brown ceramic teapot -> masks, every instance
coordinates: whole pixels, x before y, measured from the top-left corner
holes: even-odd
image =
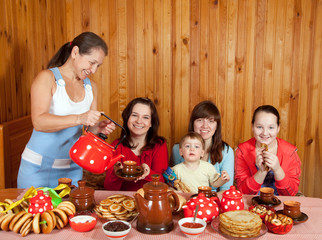
[[[153,234],[160,234],[170,232],[173,228],[173,221],[172,212],[177,210],[179,206],[179,199],[176,193],[172,191],[168,191],[168,187],[165,183],[159,182],[160,175],[154,174],[152,177],[152,182],[145,183],[143,187],[144,193],[144,198],[138,193],[134,194],[134,195],[139,213],[137,223],[137,230],[144,233]],[[174,206],[170,205],[170,199],[171,195],[175,201]]]

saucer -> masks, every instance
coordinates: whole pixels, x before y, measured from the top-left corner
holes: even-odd
[[[137,178],[143,175],[143,172],[140,172],[135,174],[127,175],[122,172],[122,169],[118,169],[116,172],[116,176],[123,179],[127,181],[133,181]]]
[[[252,198],[252,204],[255,205],[260,204],[264,205],[271,206],[275,207],[281,204],[281,202],[276,196],[277,202],[275,203],[265,203],[260,200],[259,196],[256,196]]]
[[[308,216],[304,213],[302,211],[300,217],[296,218],[292,218],[295,226],[296,223],[297,224],[305,222],[308,220]],[[280,210],[276,211],[276,213],[278,213],[283,214],[283,210]]]

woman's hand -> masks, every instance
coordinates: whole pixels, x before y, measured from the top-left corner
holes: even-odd
[[[119,161],[117,161],[114,165],[114,173],[116,174],[118,170],[123,168],[123,166],[121,162]]]
[[[100,122],[99,121],[98,127],[98,131],[99,133],[108,134],[112,133],[115,129],[116,127],[114,123],[112,121],[108,120],[104,120]]]
[[[136,181],[141,180],[148,176],[150,173],[150,167],[145,163],[144,163],[140,166],[143,168],[143,172],[142,176],[139,177],[134,180],[134,182],[138,182]]]
[[[90,126],[94,126],[99,120],[101,115],[99,111],[90,110],[86,112],[77,116],[77,124],[81,125]]]

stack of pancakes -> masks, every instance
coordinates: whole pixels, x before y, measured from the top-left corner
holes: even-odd
[[[113,195],[108,197],[100,202],[99,204],[95,206],[94,210],[97,214],[100,217],[107,220],[121,220],[128,221],[132,219],[138,214],[137,211],[135,201],[132,197],[120,194],[116,194],[118,195]]]
[[[245,210],[241,210],[237,211],[231,211],[220,214],[219,219],[219,229],[222,233],[235,237],[245,237],[243,238],[255,237],[259,235],[262,225],[262,221],[259,215],[255,213]]]

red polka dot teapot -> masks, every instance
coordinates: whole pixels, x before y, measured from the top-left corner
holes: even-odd
[[[231,186],[229,190],[227,190],[222,194],[221,205],[221,211],[224,212],[236,210],[243,210],[244,208],[244,203],[242,197],[242,195],[240,191],[236,190],[235,186]]]
[[[85,129],[84,134],[76,142],[71,148],[69,153],[72,160],[77,164],[83,168],[93,173],[97,174],[101,174],[105,172],[108,168],[113,167],[116,162],[124,156],[120,154],[114,156],[115,150],[120,143],[124,140],[126,136],[126,132],[124,128],[103,113],[100,113],[104,116],[123,129],[123,136],[119,143],[114,147],[104,141],[108,137],[101,133],[97,136],[94,134],[88,131],[87,132],[88,128]]]
[[[216,197],[211,197],[209,198],[205,197],[204,193],[199,193],[198,196],[194,197],[187,201],[186,206],[185,204],[182,208],[184,212],[184,216],[187,217],[193,217],[195,212],[196,206],[199,205],[198,213],[197,214],[197,218],[203,219],[204,220],[208,223],[212,221],[215,217],[219,215],[219,209],[218,204],[215,202],[220,200]]]
[[[46,211],[47,210],[52,210],[53,208],[52,202],[51,201],[51,197],[46,194],[41,190],[39,190],[35,196],[29,199],[30,205],[29,204],[28,212],[33,214],[34,215],[38,213],[42,213]]]

